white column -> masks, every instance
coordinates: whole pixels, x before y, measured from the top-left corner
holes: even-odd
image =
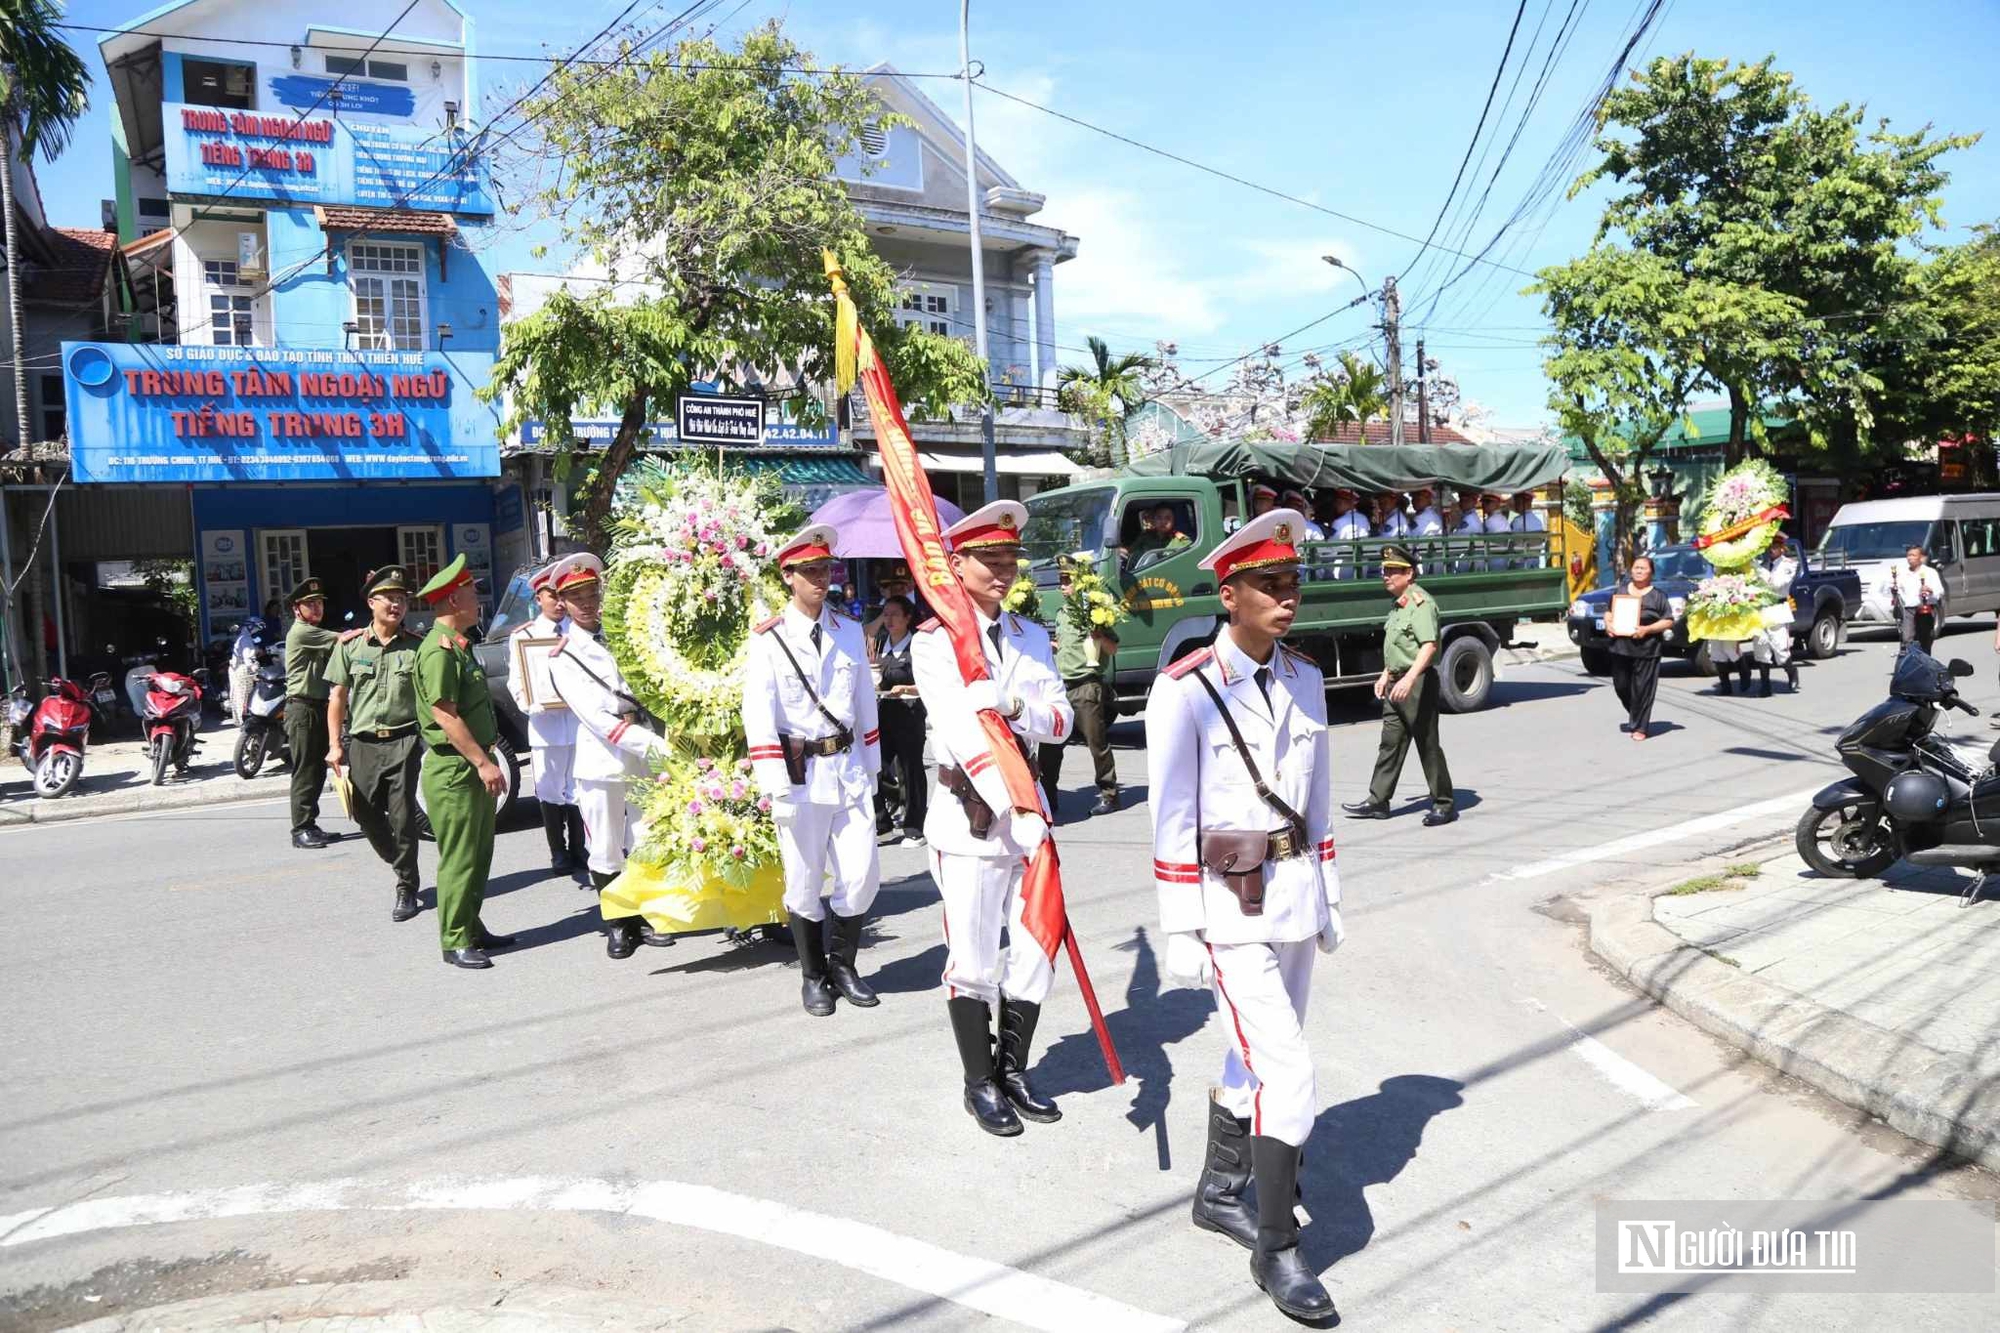
[[[1037,386],[1046,389],[1054,388],[1057,370],[1054,325],[1053,286],[1053,254],[1048,251],[1037,251],[1033,258],[1034,312],[1034,375]]]

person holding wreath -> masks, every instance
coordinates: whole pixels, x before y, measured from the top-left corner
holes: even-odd
[[[1653,561],[1643,554],[1633,559],[1625,585],[1614,594],[1606,624],[1611,641],[1613,687],[1629,718],[1619,727],[1637,742],[1647,739],[1656,692],[1663,637],[1672,631],[1675,621],[1666,597],[1653,583]]]

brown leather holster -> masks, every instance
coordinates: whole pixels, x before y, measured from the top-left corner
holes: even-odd
[[[939,786],[957,799],[965,813],[969,829],[973,836],[982,840],[991,836],[995,813],[992,808],[978,793],[968,776],[958,767],[941,765],[938,770]]]
[[[1253,830],[1208,830],[1198,834],[1199,855],[1204,868],[1219,878],[1237,899],[1244,916],[1259,916],[1263,913],[1265,883],[1262,866],[1268,860],[1281,860],[1305,854],[1306,836],[1294,827],[1272,832]]]
[[[779,733],[789,783],[802,786],[807,780],[806,763],[807,757],[828,757],[846,751],[852,745],[852,733],[843,729],[834,736],[810,739]]]

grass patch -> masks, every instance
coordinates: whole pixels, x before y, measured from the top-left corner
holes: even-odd
[[[1751,880],[1758,878],[1761,874],[1761,863],[1739,863],[1728,867],[1726,871],[1727,875],[1736,879]]]
[[[1740,891],[1761,874],[1761,866],[1755,863],[1741,863],[1727,867],[1726,871],[1699,876],[1682,882],[1667,890],[1663,896],[1682,896],[1710,892]]]
[[[1672,887],[1664,896],[1682,896],[1712,891],[1721,889],[1727,881],[1725,876],[1718,874],[1711,874],[1690,879]]]
[[[1739,961],[1729,956],[1710,948],[1702,947],[1701,951],[1708,956],[1722,963],[1740,970],[1741,966]]]

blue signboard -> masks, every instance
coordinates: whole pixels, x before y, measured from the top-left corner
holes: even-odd
[[[417,127],[351,123],[338,119],[332,108],[307,116],[166,103],[163,108],[167,186],[171,193],[300,204],[362,205],[481,215],[494,214],[484,162],[470,154],[471,138],[462,130],[427,131]]]
[[[498,412],[474,396],[490,377],[493,358],[489,353],[382,352],[67,342],[62,349],[74,482],[191,482],[470,478],[499,476]]]
[[[270,80],[270,88],[283,104],[301,112],[353,112],[407,118],[415,115],[415,97],[407,85],[300,74],[289,74]]]
[[[806,427],[796,423],[766,421],[762,443],[765,448],[831,448],[838,444],[838,428],[830,421],[821,427]],[[620,423],[612,420],[573,420],[571,426],[577,442],[584,447],[608,445],[615,436]],[[672,446],[678,444],[678,433],[674,421],[648,423],[654,446]],[[539,445],[547,439],[548,432],[542,421],[530,419],[523,422],[521,428],[521,444],[529,446]]]

